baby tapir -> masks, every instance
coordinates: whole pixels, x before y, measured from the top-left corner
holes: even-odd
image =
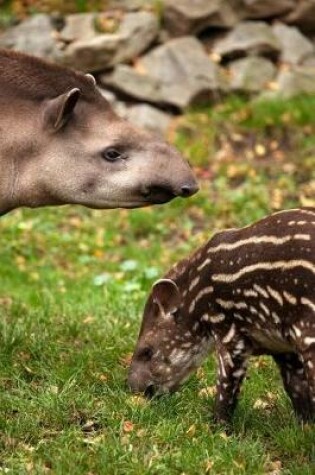
[[[278,212],[242,229],[233,229],[218,233],[191,257],[180,262],[165,277],[154,284],[146,305],[138,342],[133,356],[128,379],[130,388],[136,392],[144,392],[148,395],[158,394],[176,390],[192,371],[196,369],[211,350],[215,348],[218,364],[217,391],[215,405],[215,419],[220,422],[228,422],[235,407],[241,383],[244,377],[249,356],[265,354],[271,355],[279,368],[285,389],[291,400],[295,411],[302,420],[314,419],[315,415],[315,207]]]
[[[116,115],[98,89],[92,76],[73,71],[24,54],[0,49],[0,168],[1,172],[0,199],[0,215],[20,206],[36,207],[48,205],[79,204],[94,208],[132,208],[167,202],[177,196],[189,197],[197,191],[198,187],[190,167],[174,148],[161,139],[136,128]]]

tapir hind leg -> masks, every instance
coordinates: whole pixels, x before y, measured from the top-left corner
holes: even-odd
[[[302,319],[294,323],[290,332],[295,344],[299,356],[303,364],[305,378],[307,382],[310,401],[310,415],[309,419],[315,420],[315,316],[314,311],[312,311],[304,315]]]
[[[273,356],[274,359],[280,370],[284,386],[285,389],[292,403],[295,413],[301,420],[306,421],[310,419],[312,414],[312,408],[308,380],[304,369],[304,365],[301,357],[294,353],[286,353],[284,354],[278,354]]]

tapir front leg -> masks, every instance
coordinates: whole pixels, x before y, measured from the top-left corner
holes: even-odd
[[[284,387],[292,403],[295,413],[302,421],[306,421],[310,419],[312,415],[312,406],[310,397],[310,393],[308,381],[304,368],[303,362],[300,356],[294,353],[286,353],[273,356],[274,360],[280,369]]]
[[[215,421],[224,424],[229,422],[235,408],[241,384],[246,372],[248,359],[251,353],[250,349],[246,345],[245,341],[241,339],[238,339],[233,341],[233,346],[230,348],[225,345],[219,344],[218,353],[218,370],[217,389],[214,413]]]

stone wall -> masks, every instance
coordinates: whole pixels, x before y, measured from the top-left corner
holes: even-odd
[[[0,35],[0,47],[13,48],[44,57],[80,70],[95,74],[101,89],[120,114],[141,125],[163,132],[167,129],[171,116],[201,102],[217,100],[233,92],[259,97],[290,97],[302,93],[315,93],[315,0],[146,0],[111,0],[106,12],[66,15],[68,16],[39,14],[30,17]]]

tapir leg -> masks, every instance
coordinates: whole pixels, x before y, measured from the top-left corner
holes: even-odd
[[[285,389],[292,403],[295,413],[301,420],[305,421],[311,419],[312,407],[308,380],[305,371],[302,359],[298,354],[292,353],[286,353],[284,354],[274,355],[273,357],[280,370],[284,386]]]
[[[238,339],[233,348],[228,348],[225,346],[220,347],[218,353],[218,368],[217,391],[215,405],[214,417],[217,422],[225,424],[230,420],[236,405],[241,383],[245,375],[247,367],[248,359],[250,355],[248,350],[245,346],[245,342]]]

